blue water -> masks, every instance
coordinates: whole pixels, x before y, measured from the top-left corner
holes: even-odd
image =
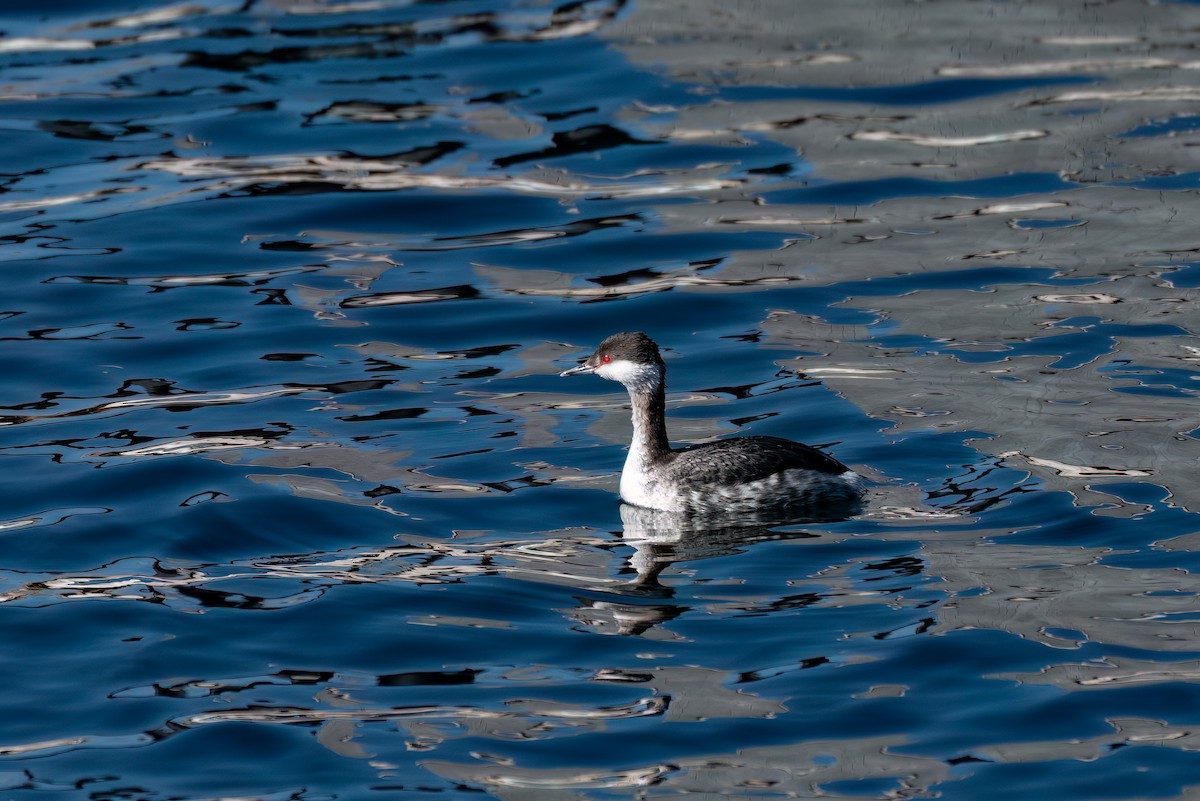
[[[814,5],[790,49],[699,4],[682,13],[661,2],[301,2],[173,5],[105,0],[0,11],[0,257],[6,278],[0,314],[0,633],[0,797],[84,799],[632,798],[667,797],[1182,799],[1194,791],[1200,649],[1195,406],[1200,348],[1193,232],[1195,122],[1152,91],[1190,86],[1190,71],[1128,65],[1144,45],[1155,58],[1192,59],[1177,33],[1200,24],[1188,5],[1154,6],[1133,44],[1116,13],[1087,18],[1102,38],[1047,54],[1062,26],[999,15],[1032,64],[970,50],[953,24],[937,42],[888,39],[893,68],[872,67],[876,35]],[[787,436],[823,447],[871,479],[863,514],[831,522],[673,526],[620,505],[615,490],[630,426],[621,388],[596,379],[557,377],[610,332],[642,328],[665,347],[671,433],[681,444],[741,433]],[[948,77],[915,56],[944,46],[946,67],[980,64],[981,76]],[[1086,92],[1145,90],[1146,96],[1097,100]],[[711,70],[694,69],[695,44],[711,49]],[[845,60],[803,62],[824,47]],[[1036,131],[972,143],[957,137]],[[874,145],[850,133],[889,131]]]

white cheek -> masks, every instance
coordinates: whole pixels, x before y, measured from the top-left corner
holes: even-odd
[[[637,388],[650,386],[657,380],[658,372],[653,366],[637,364],[628,360],[620,359],[599,366],[594,372],[598,375],[607,379],[619,382],[628,387]]]

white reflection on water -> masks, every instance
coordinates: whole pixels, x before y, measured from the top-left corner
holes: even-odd
[[[1049,684],[1064,690],[1105,690],[1147,685],[1167,685],[1177,682],[1200,683],[1200,660],[1149,660],[1118,656],[1107,656],[1098,662],[1057,664],[1046,667],[1035,673],[1023,672],[994,673],[991,678],[1012,680],[1025,684]]]
[[[1104,548],[1065,547],[946,542],[924,546],[920,552],[928,573],[941,577],[951,598],[941,606],[934,632],[942,633],[979,628],[1003,631],[1058,649],[1080,648],[1085,642],[1098,642],[1165,653],[1200,650],[1200,623],[1194,618],[1200,611],[1200,576],[1169,567],[1127,568],[1108,565],[1102,560],[1116,554]]]
[[[799,798],[822,798],[828,795],[822,786],[847,781],[892,779],[889,795],[908,797],[922,796],[949,777],[949,767],[941,761],[894,752],[907,743],[902,736],[801,741],[786,745],[723,751],[719,747],[701,756],[680,756],[669,764],[647,765],[618,774],[599,774],[588,768],[535,768],[430,760],[424,761],[423,767],[449,780],[482,786],[505,798],[504,788],[515,787],[559,791],[558,798],[579,799],[590,797],[578,791],[599,786],[621,791],[621,797],[631,796],[648,782],[656,785],[656,792],[725,796],[734,787],[748,796],[765,792]]]
[[[1013,77],[1043,75],[1059,75],[1073,73],[1107,73],[1117,70],[1150,70],[1171,69],[1194,70],[1200,69],[1200,61],[1155,57],[1116,58],[1100,56],[1088,58],[1000,65],[977,65],[947,66],[938,69],[937,74],[953,77]],[[1093,42],[1065,42],[1069,44],[1122,44],[1127,42],[1107,39]],[[1062,40],[1046,39],[1047,44],[1061,44]]]
[[[912,134],[893,131],[874,130],[852,133],[850,138],[862,141],[894,141],[934,148],[957,147],[969,147],[1043,138],[1051,134],[1047,130],[1024,130],[968,136],[941,136]]]
[[[391,191],[416,188],[459,190],[499,189],[568,198],[598,195],[629,198],[692,194],[739,186],[741,180],[681,176],[673,180],[630,182],[591,183],[559,173],[553,181],[524,176],[452,175],[413,171],[402,161],[386,161],[322,155],[304,156],[283,155],[271,157],[245,158],[230,157],[218,159],[182,158],[149,161],[139,164],[137,168],[167,172],[189,179],[214,179],[190,191],[194,193],[215,194],[257,182],[304,183],[319,180],[348,189],[371,191]]]

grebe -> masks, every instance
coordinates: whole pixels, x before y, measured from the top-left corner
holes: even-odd
[[[611,335],[579,366],[563,371],[560,376],[592,374],[624,384],[630,395],[634,435],[620,479],[620,496],[626,503],[645,508],[699,515],[770,514],[785,517],[807,515],[831,505],[855,511],[863,492],[863,479],[836,459],[808,445],[772,436],[737,437],[678,449],[671,448],[665,426],[665,366],[656,343],[642,332],[628,332]]]

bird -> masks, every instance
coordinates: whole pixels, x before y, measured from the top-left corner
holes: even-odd
[[[610,335],[578,366],[562,371],[559,376],[594,375],[621,383],[628,391],[632,408],[633,436],[620,480],[620,498],[627,504],[643,508],[701,516],[751,515],[790,518],[818,515],[826,518],[832,508],[855,513],[864,493],[864,479],[837,459],[809,445],[773,436],[742,436],[673,449],[668,439],[665,417],[666,368],[657,343],[643,332],[623,332]]]

